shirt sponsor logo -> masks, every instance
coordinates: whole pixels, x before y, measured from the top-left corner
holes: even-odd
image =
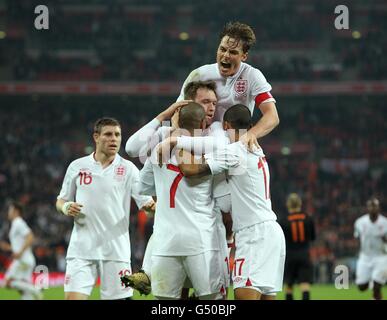
[[[235,277],[233,280],[234,283],[238,283],[242,281],[242,278],[238,276],[239,277]]]
[[[237,96],[245,95],[247,91],[248,83],[248,81],[243,79],[238,79],[235,84],[234,87],[235,92]]]

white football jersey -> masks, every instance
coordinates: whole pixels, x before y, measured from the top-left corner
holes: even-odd
[[[214,120],[221,121],[226,110],[230,107],[236,104],[243,104],[247,106],[253,115],[255,103],[259,106],[262,102],[275,101],[270,92],[272,89],[271,85],[267,82],[262,72],[246,63],[242,62],[240,68],[236,74],[230,77],[224,77],[220,74],[217,63],[202,66],[192,71],[187,78],[184,83],[177,101],[180,101],[184,99],[184,88],[189,82],[196,81],[206,81],[208,80],[215,81],[216,85],[216,92],[218,100],[215,113]]]
[[[249,152],[243,143],[238,142],[227,145],[224,149],[219,149],[214,153],[205,155],[206,160],[213,174],[217,174],[226,170],[231,191],[233,230],[235,232],[241,229],[266,221],[278,219],[272,209],[270,195],[270,177],[269,168],[264,154],[261,148],[254,152]]]
[[[19,253],[25,243],[26,237],[31,231],[31,230],[26,223],[21,217],[17,217],[12,220],[11,227],[9,233],[9,237],[12,250],[13,253]],[[31,247],[27,248],[19,259],[21,261],[31,265],[35,263],[35,259],[33,255]]]
[[[380,214],[374,224],[367,213],[356,220],[354,226],[354,236],[360,239],[360,255],[371,256],[376,256],[386,254],[385,249],[385,245],[383,241],[382,237],[387,235],[387,218]]]
[[[200,178],[185,178],[176,164],[176,158],[173,156],[168,164],[164,164],[160,168],[156,161],[157,152],[153,152],[151,158],[148,158],[143,168],[140,172],[140,182],[142,194],[152,195],[156,194],[157,198],[156,211],[152,236],[153,248],[152,254],[162,256],[181,256],[196,255],[211,250],[219,250],[219,243],[215,227],[216,217],[213,208],[214,204],[212,198],[212,177],[208,176]]]
[[[76,258],[92,260],[112,260],[129,262],[131,256],[129,232],[129,221],[131,197],[135,200],[139,209],[153,198],[139,195],[139,171],[135,165],[117,154],[112,163],[103,169],[101,163],[96,161],[93,154],[80,158],[72,162],[68,167],[58,199],[69,201],[74,201],[83,205],[81,212],[83,217],[74,218],[74,225],[67,253],[67,258]]]

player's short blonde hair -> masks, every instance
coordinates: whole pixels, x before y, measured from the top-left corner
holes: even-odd
[[[237,40],[238,41],[242,41],[242,48],[244,53],[248,52],[251,47],[255,44],[256,40],[256,38],[254,32],[250,26],[246,24],[237,21],[235,22],[228,22],[225,26],[221,34],[220,35],[220,40],[222,40],[224,36],[228,36],[229,37]]]
[[[297,193],[292,193],[288,195],[286,204],[288,209],[289,210],[301,210],[302,202],[301,198],[300,197]]]

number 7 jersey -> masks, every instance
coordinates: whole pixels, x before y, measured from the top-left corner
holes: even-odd
[[[199,178],[185,178],[177,166],[175,157],[173,157],[168,164],[164,164],[160,168],[155,160],[157,152],[153,152],[151,158],[148,158],[143,168],[140,172],[140,192],[144,194],[157,196],[156,211],[152,239],[154,246],[152,251],[153,255],[165,256],[183,256],[196,255],[211,250],[219,250],[219,244],[216,231],[216,219],[213,209],[214,203],[212,197],[212,193],[213,181],[212,176],[208,176]]]

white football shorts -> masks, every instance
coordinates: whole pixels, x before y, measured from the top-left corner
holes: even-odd
[[[129,287],[125,288],[124,284],[121,283],[120,276],[132,273],[131,269],[130,262],[102,260],[88,260],[76,258],[68,258],[66,261],[66,271],[64,288],[64,292],[78,292],[90,296],[91,292],[99,276],[101,280],[101,288],[100,286],[101,299],[106,300],[115,300],[127,298],[133,296],[133,289]]]
[[[182,290],[186,281],[187,276],[190,279],[197,297],[210,295],[224,292],[225,288],[224,278],[222,272],[219,267],[219,251],[212,250],[197,255],[187,256],[152,256],[152,270],[151,274],[152,278],[152,292],[155,297],[161,298],[180,299]]]
[[[361,254],[357,262],[356,269],[356,285],[369,283],[370,281],[374,281],[380,284],[384,285],[387,280],[387,255],[383,255],[372,257],[365,256]]]
[[[233,271],[232,270],[233,285],[234,289],[239,288],[249,288],[254,289],[265,295],[274,295],[282,290],[283,282],[284,268],[286,253],[286,245],[283,230],[276,221],[272,220],[253,225],[245,228],[235,233],[235,244],[236,248]]]

